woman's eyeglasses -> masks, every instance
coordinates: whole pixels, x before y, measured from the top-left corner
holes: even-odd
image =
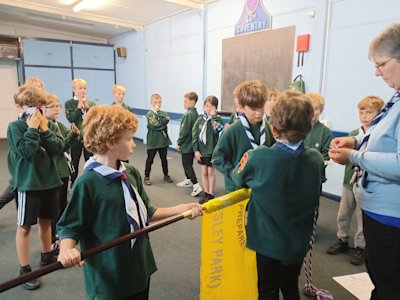
[[[55,109],[63,107],[60,105],[51,105],[49,106],[45,106],[46,109]]]
[[[393,57],[390,58],[381,63],[377,64],[375,64],[375,68],[378,70],[381,70],[386,64],[388,62],[393,59],[395,58]]]

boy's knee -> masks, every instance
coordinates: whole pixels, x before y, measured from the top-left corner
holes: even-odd
[[[18,225],[17,229],[17,233],[27,235],[30,233],[31,227],[32,226],[22,225]]]

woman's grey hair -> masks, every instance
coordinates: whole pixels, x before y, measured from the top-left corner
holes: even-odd
[[[383,56],[396,58],[400,61],[400,22],[392,24],[389,26],[372,40],[369,46],[368,57],[371,59],[377,57]]]

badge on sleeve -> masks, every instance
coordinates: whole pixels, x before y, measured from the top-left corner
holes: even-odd
[[[249,155],[247,151],[243,156],[240,161],[240,165],[237,171],[238,174],[244,169],[247,163]]]

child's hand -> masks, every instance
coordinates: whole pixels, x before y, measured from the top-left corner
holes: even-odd
[[[178,145],[176,148],[179,152],[181,150],[181,146]]]
[[[36,110],[27,118],[26,122],[29,128],[34,128],[38,129],[40,124],[40,113]]]
[[[71,126],[71,131],[77,135],[80,135],[80,131],[78,127],[77,127],[75,123],[72,123]]]
[[[191,220],[199,216],[202,216],[203,214],[203,206],[198,203],[191,203],[187,204],[188,207],[189,208],[187,209],[192,211],[192,213],[191,217],[188,218],[191,219]]]
[[[82,266],[84,262],[85,261],[81,261],[81,253],[75,248],[71,248],[67,249],[60,249],[60,252],[58,256],[57,261],[61,262],[62,266],[66,268],[72,267],[76,265]]]
[[[39,129],[43,132],[49,131],[48,130],[48,119],[42,115],[40,116],[40,120]]]
[[[201,161],[202,156],[200,152],[198,151],[196,151],[195,154],[195,158],[199,161]]]

